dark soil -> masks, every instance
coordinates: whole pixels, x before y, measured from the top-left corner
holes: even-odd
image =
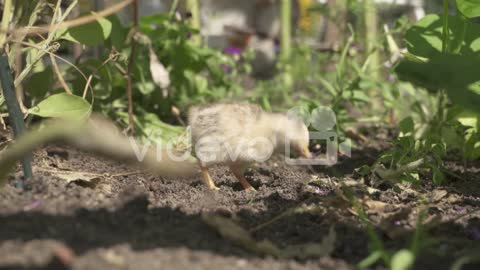
[[[0,192],[0,269],[354,269],[356,264],[370,254],[370,242],[367,231],[349,202],[345,198],[343,184],[365,205],[366,213],[372,221],[386,248],[392,251],[409,247],[421,208],[425,210],[422,245],[415,265],[415,269],[448,269],[459,258],[480,250],[480,165],[464,168],[453,162],[449,165],[465,180],[451,178],[448,185],[440,188],[426,186],[415,190],[407,187],[397,192],[390,188],[376,189],[366,186],[360,178],[356,177],[353,170],[361,165],[372,163],[378,155],[381,147],[366,146],[352,154],[352,158],[341,160],[339,165],[327,168],[288,167],[280,161],[261,164],[251,170],[249,177],[258,192],[245,192],[231,174],[223,168],[213,168],[210,173],[222,190],[213,192],[203,187],[199,176],[193,179],[166,179],[142,173],[137,173],[137,169],[103,159],[62,146],[49,146],[35,152],[35,178],[27,183],[24,192],[14,186],[20,175],[19,170]],[[201,213],[213,213],[230,218],[247,230],[253,228],[292,208],[316,204],[323,211],[286,216],[252,233],[257,241],[268,239],[279,247],[323,241],[331,225],[335,227],[336,237],[334,250],[330,257],[300,259],[279,259],[248,251],[238,244],[223,238],[203,221]],[[65,170],[97,174],[97,180],[68,182],[60,177],[58,172]],[[480,265],[469,264],[462,269],[479,269]],[[382,264],[376,264],[374,268],[383,270]]]

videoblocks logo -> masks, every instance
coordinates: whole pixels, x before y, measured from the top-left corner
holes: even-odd
[[[344,156],[351,157],[351,141],[348,139],[340,143],[337,132],[334,129],[337,122],[335,113],[330,107],[320,106],[309,112],[305,107],[295,107],[289,110],[287,114],[290,117],[302,120],[305,126],[309,127],[309,135],[310,145],[320,145],[320,154],[316,152],[312,158],[290,158],[290,153],[292,148],[288,139],[285,142],[286,163],[292,165],[333,165],[337,163],[339,154]]]

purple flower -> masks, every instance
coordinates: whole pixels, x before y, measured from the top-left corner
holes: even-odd
[[[225,64],[221,64],[221,66],[224,72],[226,73],[230,73],[232,70],[232,69],[229,65]]]
[[[238,47],[228,47],[224,49],[224,53],[231,55],[240,55],[242,53],[242,49]]]
[[[460,214],[465,214],[466,213],[466,209],[462,207],[455,207],[456,212]]]

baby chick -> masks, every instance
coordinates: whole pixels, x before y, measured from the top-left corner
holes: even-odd
[[[308,129],[300,119],[282,114],[265,112],[258,106],[245,103],[233,104],[217,104],[193,107],[189,110],[188,121],[191,128],[193,151],[198,160],[204,182],[210,189],[219,189],[213,181],[208,172],[209,167],[216,164],[227,165],[246,190],[254,189],[244,177],[244,172],[252,163],[265,161],[271,157],[273,153],[284,152],[286,147],[290,146],[298,155],[308,158],[312,157],[308,149],[309,139]]]

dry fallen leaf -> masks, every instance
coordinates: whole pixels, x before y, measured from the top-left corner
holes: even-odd
[[[388,204],[380,201],[368,200],[365,203],[369,210],[371,211],[380,212],[384,212],[386,207],[390,204]]]
[[[159,60],[157,56],[151,46],[149,47],[150,69],[150,70],[154,83],[162,89],[162,96],[167,98],[168,94],[168,88],[170,84],[169,72],[166,69],[163,65]]]
[[[85,172],[69,171],[57,171],[53,170],[49,172],[53,175],[66,181],[68,184],[73,183],[83,187],[95,188],[97,185],[101,180],[101,176],[97,175],[99,174],[94,174]]]
[[[448,203],[451,204],[457,203],[461,201],[462,200],[461,196],[460,196],[457,194],[450,194],[448,198],[447,199]]]
[[[447,195],[449,193],[445,190],[440,190],[436,189],[438,190],[434,190],[432,194],[431,198],[433,202],[437,202],[439,201]]]

